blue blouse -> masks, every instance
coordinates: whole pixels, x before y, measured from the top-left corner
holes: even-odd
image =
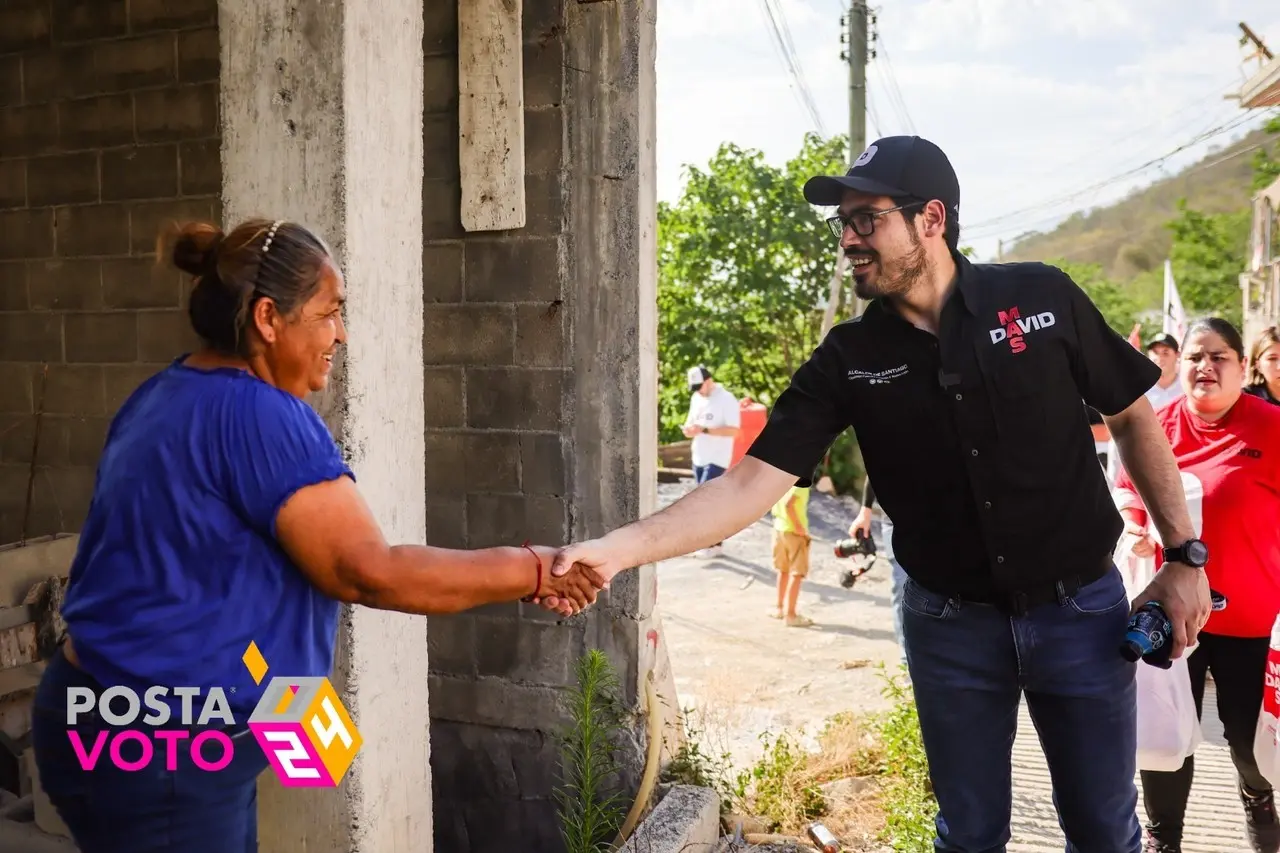
[[[322,420],[305,402],[238,369],[203,370],[184,366],[181,358],[140,386],[121,408],[110,427],[98,469],[95,490],[71,570],[63,614],[84,671],[106,686],[124,685],[142,694],[152,686],[168,687],[171,707],[181,707],[173,687],[224,688],[237,723],[244,723],[272,676],[327,676],[332,668],[340,603],[325,597],[294,565],[276,540],[275,516],[288,498],[303,487],[353,474]],[[241,660],[251,641],[257,644],[270,670],[258,686]]]

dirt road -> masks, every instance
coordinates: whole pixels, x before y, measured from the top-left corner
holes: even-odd
[[[884,680],[874,664],[899,665],[899,650],[892,631],[889,565],[882,560],[849,591],[838,586],[838,573],[848,563],[833,556],[831,544],[844,536],[858,504],[815,493],[810,504],[813,545],[811,574],[801,594],[799,610],[816,620],[812,629],[788,628],[767,616],[775,601],[775,573],[771,566],[770,523],[766,518],[726,542],[722,558],[683,557],[659,565],[658,599],[681,706],[695,708],[710,749],[731,751],[738,766],[751,763],[760,755],[759,734],[793,731],[809,746],[825,720],[840,711],[868,712],[888,705],[880,693]],[[1211,696],[1206,697],[1205,741],[1198,754],[1185,849],[1186,853],[1246,853],[1241,806],[1235,794],[1234,776]],[[1012,853],[1056,853],[1064,847],[1052,805],[1052,789],[1042,753],[1024,706],[1014,756],[1015,803]],[[665,504],[687,491],[691,484],[659,485],[659,501]]]

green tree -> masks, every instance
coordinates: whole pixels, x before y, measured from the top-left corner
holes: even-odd
[[[1075,263],[1060,259],[1051,262],[1069,275],[1081,288],[1103,315],[1109,326],[1123,336],[1127,337],[1138,317],[1140,306],[1131,293],[1120,284],[1106,277],[1101,266],[1097,264]]]
[[[1252,213],[1248,207],[1232,213],[1208,214],[1191,209],[1183,199],[1179,204],[1179,216],[1168,223],[1173,239],[1170,255],[1174,279],[1188,317],[1210,314],[1223,317],[1239,327],[1242,320],[1242,301],[1238,282],[1240,273],[1245,269]]]
[[[1280,177],[1280,158],[1276,149],[1280,147],[1272,144],[1264,144],[1254,153],[1253,162],[1254,172],[1253,189],[1257,190],[1265,188]],[[1280,134],[1280,115],[1270,119],[1264,127],[1265,132],[1274,135]]]
[[[1212,314],[1223,317],[1239,327],[1242,322],[1242,302],[1238,281],[1247,264],[1252,216],[1251,205],[1233,212],[1210,214],[1190,208],[1185,198],[1178,201],[1178,216],[1166,224],[1173,236],[1170,257],[1175,281],[1188,316]],[[1274,140],[1270,139],[1254,153],[1252,189],[1264,188],[1280,177],[1280,160]],[[1280,116],[1272,118],[1263,128],[1269,135],[1280,134]]]
[[[766,162],[761,152],[723,144],[705,169],[688,167],[685,189],[677,203],[658,206],[660,416],[661,440],[678,441],[690,398],[684,372],[695,364],[705,364],[721,382],[739,397],[746,396],[771,404],[816,345],[837,246],[817,212],[802,198],[802,185],[811,175],[843,172],[846,144],[840,139],[824,141],[812,134],[806,136],[800,154],[779,168]]]
[[[704,363],[733,394],[771,405],[818,344],[837,245],[818,212],[802,198],[804,181],[817,174],[841,174],[847,167],[846,141],[839,137],[827,140],[808,133],[798,154],[780,167],[767,163],[761,152],[724,143],[705,168],[687,167],[685,187],[678,202],[658,205],[659,408],[660,441],[680,441],[690,395],[685,376],[688,367]],[[852,433],[848,430],[833,446],[829,471],[839,490],[854,488],[861,476]]]

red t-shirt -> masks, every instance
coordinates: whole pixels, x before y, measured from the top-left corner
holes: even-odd
[[[1280,408],[1244,393],[1226,416],[1214,423],[1204,422],[1190,411],[1184,397],[1157,412],[1157,417],[1169,438],[1179,469],[1198,477],[1204,488],[1201,537],[1210,552],[1206,572],[1212,589],[1227,597],[1227,608],[1212,614],[1204,630],[1213,634],[1241,637],[1269,637],[1280,606]],[[1126,472],[1120,471],[1115,488],[1137,492]]]

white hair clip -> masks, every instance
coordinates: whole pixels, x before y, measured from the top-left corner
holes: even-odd
[[[281,220],[275,220],[269,230],[263,245],[262,250],[263,254],[267,253],[273,240],[277,230],[283,221]]]

